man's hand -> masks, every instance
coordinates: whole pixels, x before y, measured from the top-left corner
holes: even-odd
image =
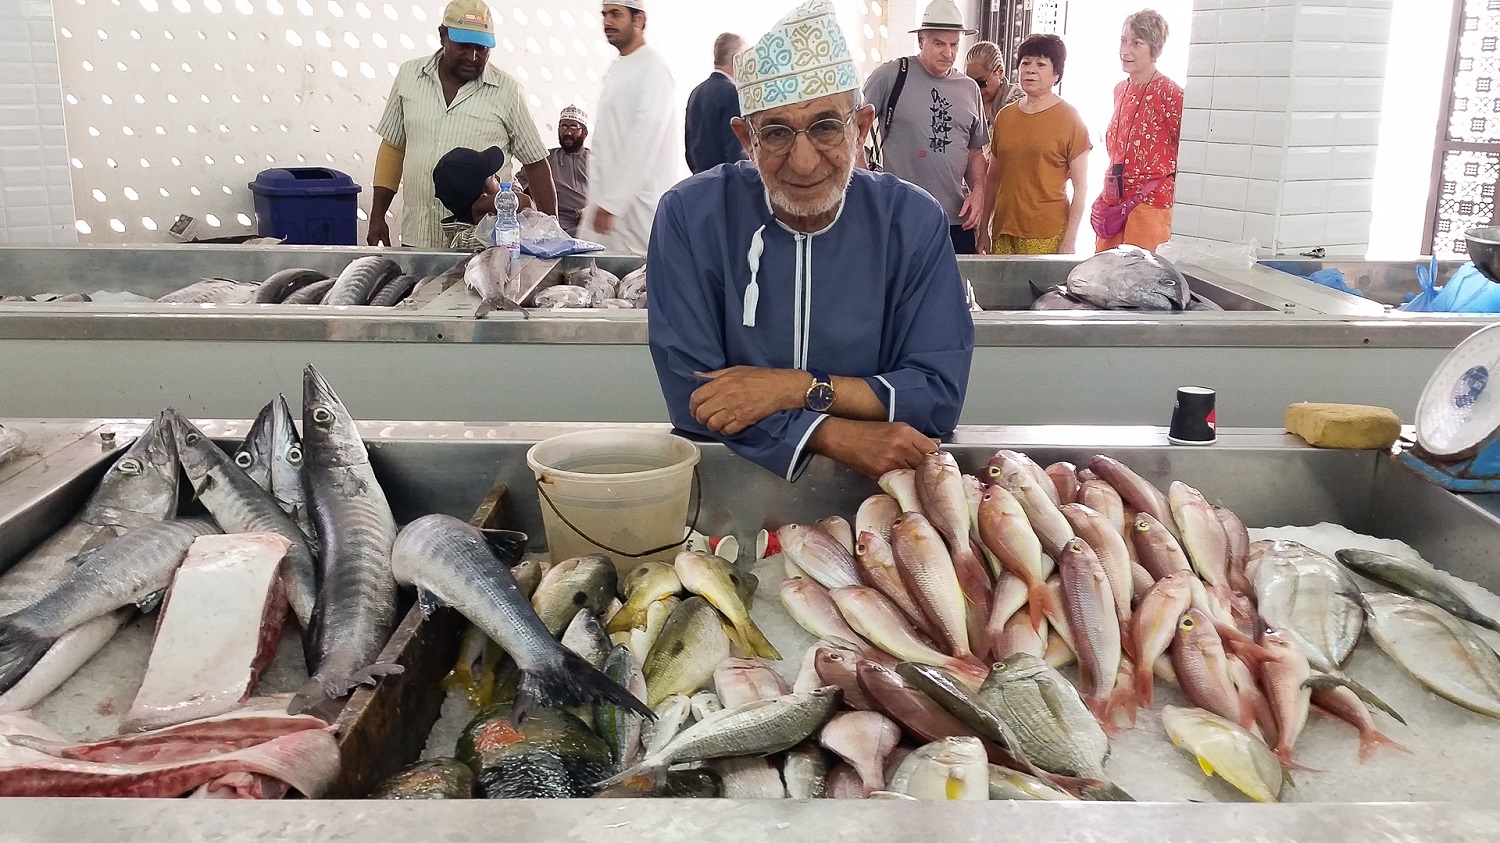
[[[372,215],[369,221],[367,239],[367,244],[371,246],[392,245],[388,225],[383,215],[378,218]]]
[[[595,208],[592,226],[599,234],[606,235],[612,234],[614,229],[614,215],[602,208]]]
[[[891,470],[918,467],[927,455],[938,450],[939,443],[904,423],[856,421],[828,417],[814,432],[809,445],[814,452],[828,457],[872,478],[877,478]]]
[[[804,404],[806,391],[812,383],[806,371],[736,366],[696,375],[709,379],[707,383],[696,389],[690,398],[689,410],[698,421],[719,435],[734,436],[779,411],[801,408]]]
[[[969,194],[961,208],[960,215],[963,230],[972,230],[977,228],[983,213],[983,200],[982,191],[974,191]]]

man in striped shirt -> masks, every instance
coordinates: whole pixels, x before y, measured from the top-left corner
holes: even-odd
[[[377,131],[383,140],[375,164],[373,199],[367,240],[370,245],[394,244],[385,217],[406,172],[400,244],[425,249],[447,248],[440,223],[447,213],[435,197],[432,172],[440,157],[455,148],[485,149],[494,145],[503,149],[511,162],[519,162],[532,188],[531,196],[540,211],[556,214],[556,195],[545,147],[528,108],[524,90],[512,76],[488,64],[489,51],[495,44],[490,10],[483,0],[453,0],[447,5],[439,32],[441,47],[434,55],[405,62],[399,70]]]

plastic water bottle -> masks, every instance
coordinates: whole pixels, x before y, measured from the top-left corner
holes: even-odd
[[[520,258],[520,231],[518,219],[519,203],[510,182],[504,182],[495,198],[495,219],[493,237],[495,246],[509,250],[512,262]]]

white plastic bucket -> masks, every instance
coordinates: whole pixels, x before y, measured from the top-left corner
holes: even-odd
[[[527,453],[527,462],[537,479],[542,514],[550,555],[554,563],[579,555],[602,553],[611,557],[622,575],[641,560],[672,561],[687,535],[690,500],[695,468],[702,454],[695,443],[667,433],[614,428],[562,434],[536,444]],[[644,556],[633,555],[659,548],[665,548]]]

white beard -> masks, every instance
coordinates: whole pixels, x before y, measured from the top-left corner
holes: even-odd
[[[838,207],[843,200],[852,179],[853,163],[851,157],[851,162],[846,169],[836,189],[830,189],[825,197],[813,200],[799,202],[792,199],[770,184],[766,185],[773,207],[778,208],[793,216],[807,218],[820,216],[831,212]]]

